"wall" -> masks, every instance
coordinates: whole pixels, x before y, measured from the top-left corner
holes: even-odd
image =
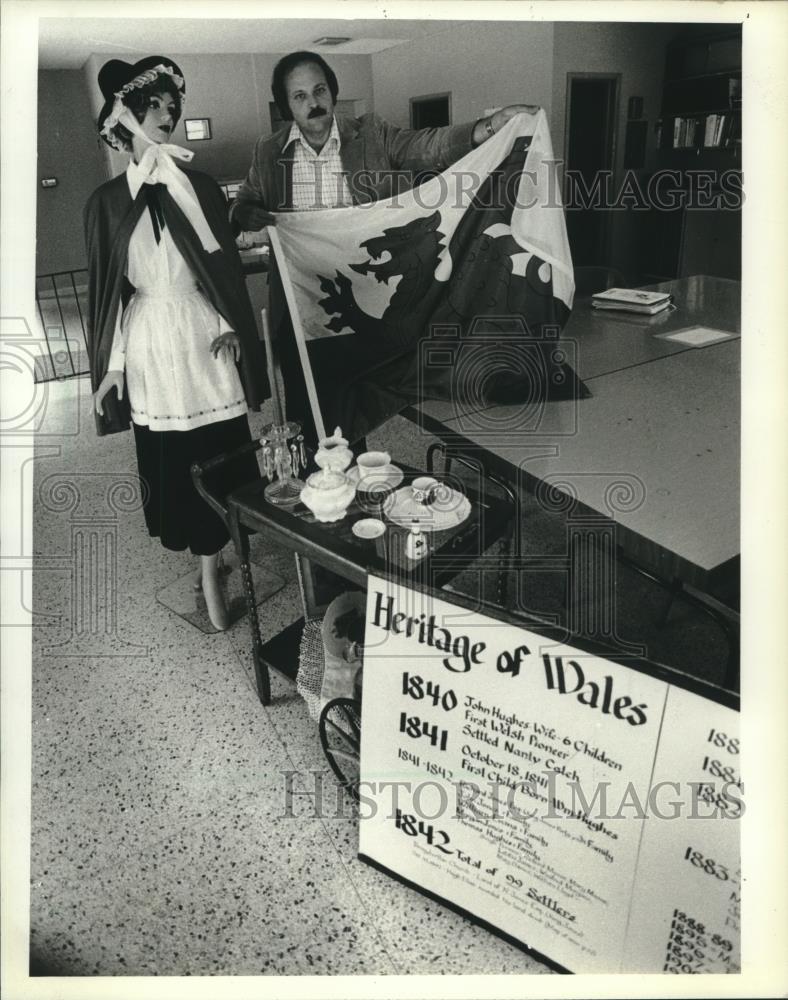
[[[93,54],[86,61],[83,67],[84,84],[88,93],[93,125],[93,137],[96,135],[95,124],[99,113],[103,106],[104,101],[97,83],[97,76],[99,70],[108,57],[104,55]],[[111,149],[103,140],[99,139],[99,146],[103,161],[106,180],[123,171],[127,162],[127,158]]]
[[[660,117],[666,42],[675,32],[676,26],[671,24],[566,22],[555,24],[553,74],[553,142],[556,156],[563,159],[565,152],[567,73],[621,73],[616,143],[614,191],[622,179],[624,144],[628,99],[632,96],[642,96],[644,101],[643,117],[649,121],[645,170],[654,169],[656,162],[656,143],[654,123]],[[598,262],[616,266],[626,272],[635,252],[642,220],[635,212],[618,212],[613,215],[610,260]]]
[[[107,178],[92,122],[92,113],[82,71],[76,70],[46,70],[38,73],[38,125],[36,274],[82,268],[86,264],[82,220],[83,208],[92,191]],[[40,185],[41,177],[57,177],[58,184],[55,188],[43,189]]]
[[[553,89],[553,24],[538,22],[478,22],[471,25],[447,26],[445,33],[406,43],[372,56],[372,65],[376,112],[395,124],[409,127],[409,98],[449,90],[452,95],[452,118],[454,124],[475,120],[488,108],[514,103],[529,103],[541,105],[551,121]]]
[[[280,54],[201,54],[179,55],[175,52],[171,57],[181,69],[186,81],[185,118],[211,118],[212,140],[187,142],[182,119],[172,136],[172,141],[195,152],[194,166],[220,180],[236,180],[245,176],[248,170],[253,146],[258,137],[271,133],[269,109],[271,74]],[[373,83],[370,56],[331,57],[330,63],[338,78],[341,98],[364,100],[371,110],[373,100]],[[96,75],[107,57],[92,55],[85,66],[96,114],[102,105]],[[128,159],[105,147],[109,173],[115,175],[125,168]],[[135,61],[143,55],[125,54],[126,61]]]

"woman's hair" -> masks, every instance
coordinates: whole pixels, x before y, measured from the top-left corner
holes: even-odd
[[[271,86],[272,94],[282,117],[286,122],[294,119],[288,103],[285,84],[287,75],[297,67],[306,64],[313,64],[322,69],[332,96],[332,101],[336,103],[338,92],[338,83],[337,78],[333,70],[319,54],[306,51],[297,51],[284,56],[276,65],[273,72]]]
[[[180,119],[182,109],[181,94],[172,78],[167,74],[159,74],[152,82],[128,92],[123,99],[124,104],[131,110],[138,122],[142,123],[148,110],[150,97],[154,95],[165,93],[171,96],[176,107],[173,123],[173,128]],[[118,123],[113,130],[115,135],[128,152],[132,149],[132,135],[122,124]]]

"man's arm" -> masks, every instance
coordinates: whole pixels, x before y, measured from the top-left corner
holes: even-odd
[[[265,197],[261,175],[261,148],[264,141],[261,137],[255,145],[249,171],[238,192],[230,210],[230,220],[235,232],[245,231],[254,232],[275,223],[275,218],[266,208]]]
[[[500,130],[510,118],[519,113],[535,114],[539,109],[536,105],[512,105],[500,109],[490,116],[462,125],[412,130],[401,129],[378,117],[377,122],[381,130],[388,157],[394,169],[429,170],[443,170]]]
[[[393,169],[418,171],[435,170],[443,170],[470,151],[472,147],[472,133],[475,125],[469,124],[412,130],[399,128],[376,116],[376,124],[379,129],[388,161]]]

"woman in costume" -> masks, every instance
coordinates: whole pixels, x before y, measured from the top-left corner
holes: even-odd
[[[230,538],[223,520],[198,496],[189,472],[193,464],[251,441],[246,408],[258,408],[267,393],[265,365],[223,196],[217,184],[205,174],[180,168],[175,159],[189,161],[194,154],[168,142],[180,115],[186,87],[178,65],[164,56],[150,56],[134,64],[112,59],[100,69],[98,80],[105,102],[97,123],[100,135],[112,147],[132,154],[127,170],[92,193],[84,212],[89,278],[88,345],[98,433],[102,435],[133,428],[148,531],[168,549],[200,555],[200,579],[210,619],[217,629],[227,628],[227,615],[219,582],[218,553]],[[253,455],[232,464],[212,489],[223,494],[259,475]]]

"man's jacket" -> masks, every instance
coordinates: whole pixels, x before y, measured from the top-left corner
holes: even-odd
[[[227,203],[215,180],[201,172],[186,170],[207,221],[221,248],[213,253],[206,252],[189,221],[166,190],[162,189],[160,198],[165,221],[177,247],[190,267],[204,294],[237,334],[241,343],[240,375],[248,405],[257,409],[269,393],[264,352],[260,343],[233,234],[227,216]],[[95,392],[107,372],[118,309],[126,304],[135,290],[125,275],[130,237],[146,205],[143,188],[132,201],[125,172],[101,186],[91,196],[84,211],[84,227],[88,261],[88,295],[87,340],[92,387]],[[99,436],[128,429],[131,421],[128,395],[125,390],[122,401],[112,391],[103,399],[104,416],[95,415]],[[206,368],[211,359],[206,354]]]

